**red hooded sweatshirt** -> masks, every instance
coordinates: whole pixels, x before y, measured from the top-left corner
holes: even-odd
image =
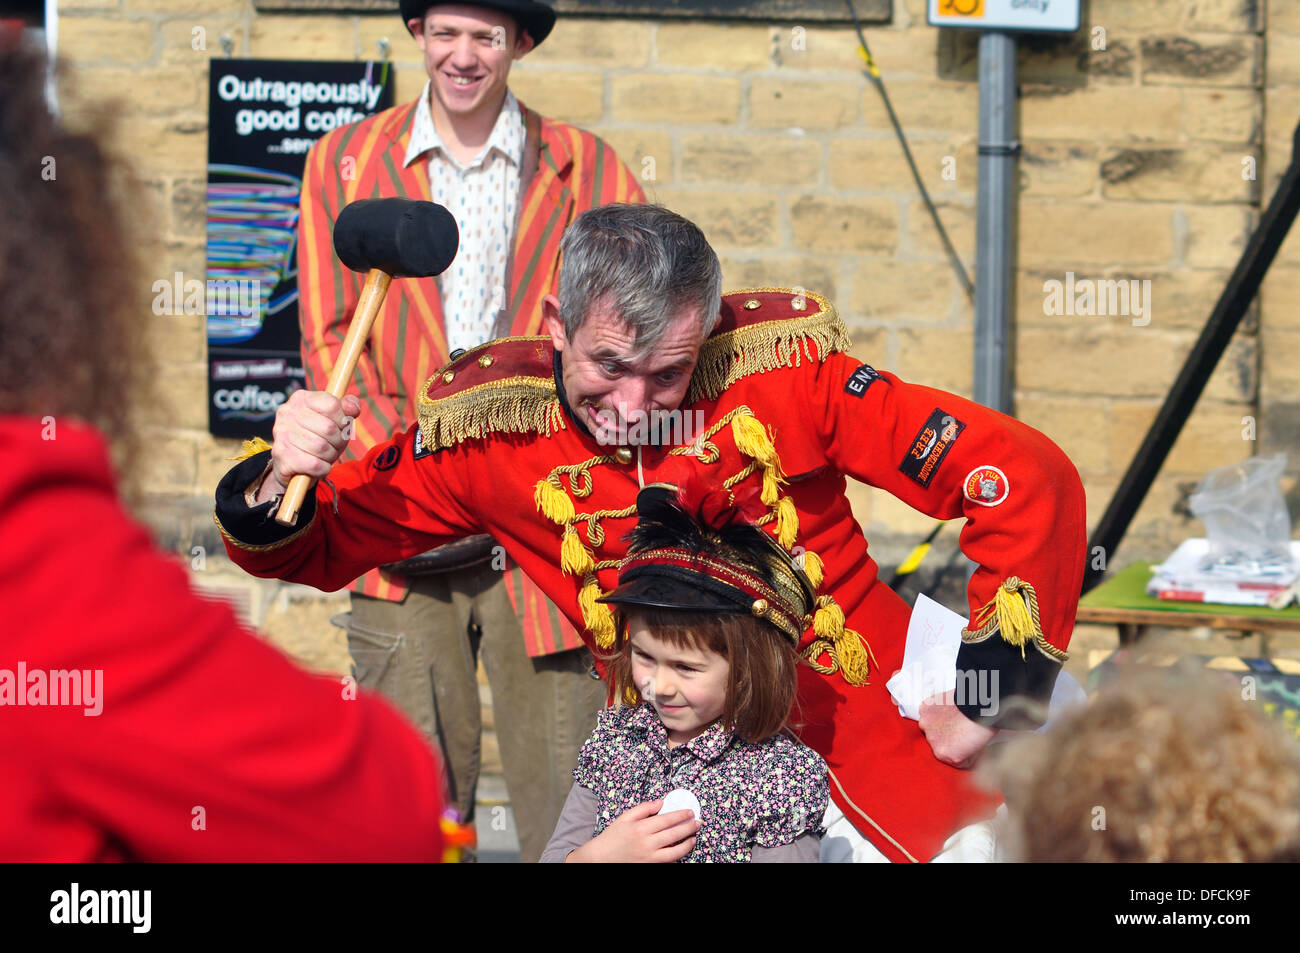
[[[437,763],[422,736],[382,699],[352,690],[341,678],[310,675],[240,625],[228,607],[195,595],[179,560],[160,552],[119,502],[105,441],[97,431],[67,419],[0,416],[0,602],[8,620],[0,640],[0,861],[176,861],[439,860],[442,781]]]

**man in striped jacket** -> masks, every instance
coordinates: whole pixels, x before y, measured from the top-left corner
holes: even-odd
[[[418,387],[456,352],[502,336],[540,334],[543,297],[557,290],[560,240],[565,227],[584,210],[612,202],[644,202],[641,188],[607,143],[576,127],[540,116],[520,103],[506,86],[510,66],[548,36],[556,16],[549,6],[527,0],[499,0],[453,5],[401,0],[401,15],[423,55],[430,80],[418,99],[332,132],[312,149],[304,172],[298,257],[304,361],[309,389],[323,389],[340,351],[363,279],[344,268],[332,252],[331,229],[342,207],[357,199],[402,196],[438,202],[450,210],[460,226],[460,250],[450,269],[437,279],[405,279],[393,284],[349,388],[363,403],[345,459],[358,457],[411,424]],[[351,613],[335,620],[346,629],[359,683],[387,693],[421,728],[445,759],[449,803],[472,820],[479,769],[481,728],[476,666],[480,651],[492,687],[495,725],[525,863],[538,859],[561,809],[579,749],[605,700],[603,684],[589,673],[589,655],[574,628],[488,536],[442,547],[392,570],[373,570],[353,583]]]

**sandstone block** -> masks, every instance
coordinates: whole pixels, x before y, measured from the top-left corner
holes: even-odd
[[[758,198],[751,194],[709,191],[665,190],[661,194],[662,203],[700,226],[715,249],[727,247],[775,247],[780,245],[780,218],[778,201],[774,198]]]
[[[850,199],[815,196],[804,196],[790,200],[789,208],[790,224],[795,246],[803,250],[831,254],[848,254],[859,253],[892,254],[898,243],[898,209],[893,199]]]
[[[823,147],[819,141],[802,137],[771,135],[745,136],[683,135],[681,139],[682,181],[690,183],[739,185],[759,187],[810,187],[819,184]]]
[[[678,74],[639,73],[610,76],[611,116],[618,121],[676,124],[705,124],[734,123],[738,120],[741,94],[739,79]]]
[[[531,108],[545,115],[575,124],[594,123],[603,117],[603,77],[599,71],[547,71],[519,68],[511,72],[511,87],[518,97]]]
[[[756,127],[792,127],[817,130],[831,130],[854,124],[858,119],[859,84],[851,81],[837,82],[824,82],[789,79],[755,78],[750,85],[750,123]]]
[[[681,23],[662,22],[658,24],[655,40],[656,61],[659,65],[692,69],[723,70],[731,73],[767,69],[772,63],[774,42],[771,28],[761,25]],[[630,66],[641,65],[641,61],[626,61],[609,65]]]

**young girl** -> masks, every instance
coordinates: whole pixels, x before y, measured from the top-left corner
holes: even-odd
[[[582,748],[573,786],[542,862],[676,861],[699,862],[817,861],[828,795],[827,768],[821,757],[784,732],[796,694],[796,646],[813,610],[813,591],[806,577],[774,539],[744,520],[746,505],[734,506],[729,494],[653,485],[637,496],[639,522],[620,570],[618,587],[602,600],[616,606],[617,640],[610,660],[614,694],[625,703],[599,712],[597,728]]]

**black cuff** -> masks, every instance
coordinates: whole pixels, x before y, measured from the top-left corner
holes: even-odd
[[[270,461],[270,451],[266,450],[246,459],[227,472],[218,485],[216,492],[215,517],[224,535],[234,544],[243,548],[263,548],[284,542],[310,525],[314,517],[316,505],[316,495],[314,489],[306,494],[295,525],[283,526],[272,517],[271,508],[276,501],[270,500],[252,507],[245,502],[245,491],[263,473]]]
[[[1027,730],[1040,727],[1046,719],[1047,708],[1061,664],[1043,653],[1033,641],[1025,645],[1023,659],[1021,649],[1004,641],[997,631],[981,642],[961,644],[957,658],[956,705],[966,717],[986,727],[1015,730]]]

